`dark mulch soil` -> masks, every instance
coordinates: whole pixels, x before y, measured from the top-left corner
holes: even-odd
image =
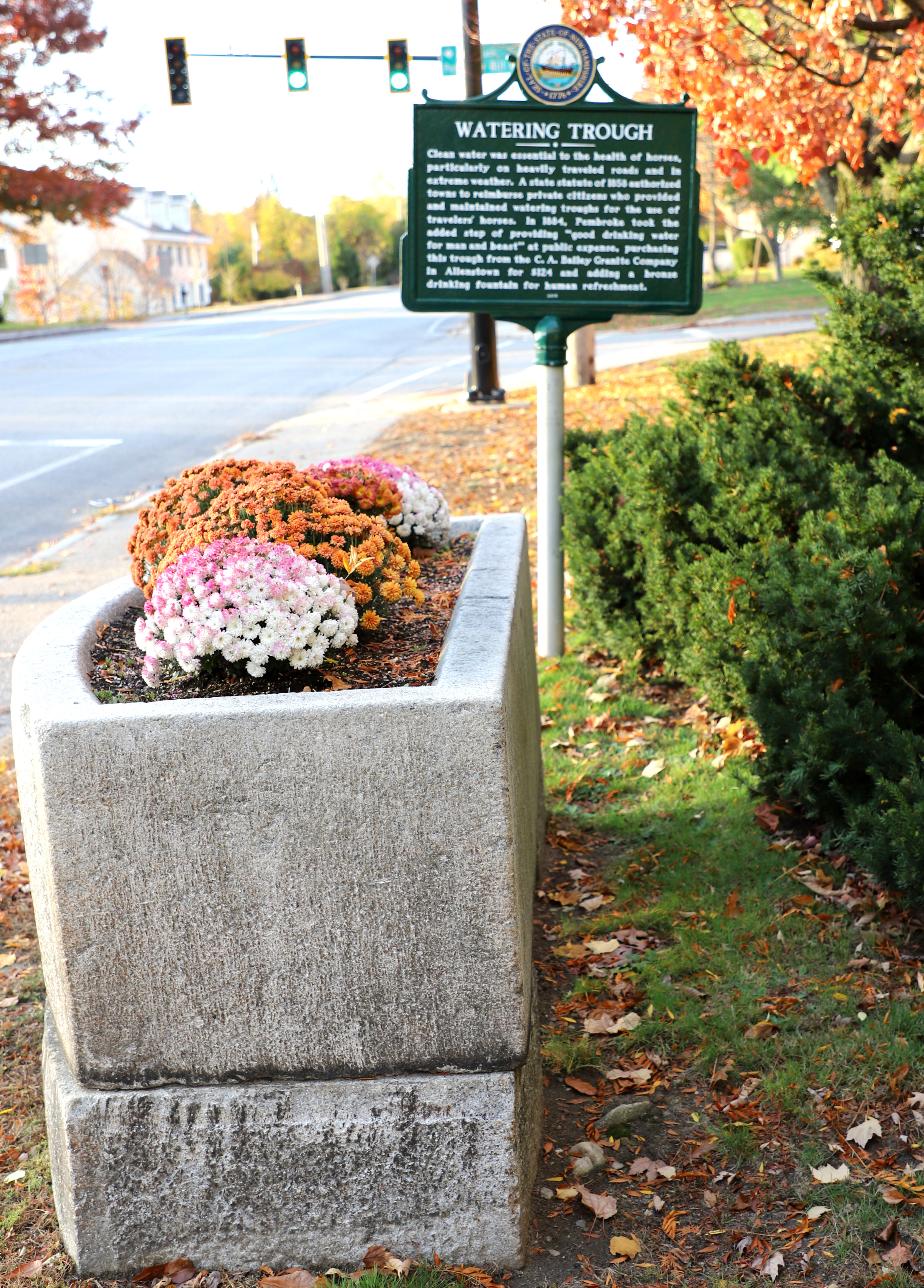
[[[467,567],[475,539],[471,533],[455,537],[443,551],[416,550],[422,570],[418,583],[427,598],[422,605],[398,605],[375,634],[366,636],[359,647],[332,652],[321,668],[296,670],[284,663],[271,663],[263,677],[256,678],[218,658],[207,659],[200,674],[188,675],[172,664],[164,664],[162,683],[154,690],[145,685],[140,671],[143,656],[134,641],[134,626],[139,611],[133,607],[112,623],[98,626],[99,641],[92,649],[89,682],[100,701],[126,702],[346,689],[428,685],[433,682],[446,631]]]

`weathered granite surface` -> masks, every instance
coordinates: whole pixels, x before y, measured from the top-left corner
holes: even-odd
[[[87,1086],[134,1086],[287,1077],[338,1077],[412,1070],[511,1068],[525,1059],[529,1026],[532,894],[541,815],[539,725],[525,527],[520,515],[484,518],[434,684],[425,688],[345,691],[111,705],[98,703],[84,676],[97,625],[122,610],[137,593],[122,581],[85,596],[46,620],[23,646],[14,667],[14,743],[30,869],[49,1001],[71,1070]]]
[[[521,1265],[525,1254],[529,1199],[537,1157],[541,1094],[537,1051],[534,1043],[527,1064],[514,1072],[389,1077],[349,1081],[282,1082],[112,1091],[84,1088],[72,1077],[49,1015],[44,1050],[45,1095],[56,1204],[63,1241],[81,1276],[114,1279],[182,1254],[199,1266],[246,1270],[260,1265],[352,1268],[372,1244],[383,1244],[399,1255],[439,1256],[455,1263]]]

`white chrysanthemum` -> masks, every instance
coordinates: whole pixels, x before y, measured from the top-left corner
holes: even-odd
[[[151,598],[135,627],[135,640],[146,656],[141,671],[147,685],[157,686],[163,660],[172,659],[187,673],[198,672],[203,657],[218,653],[229,663],[244,662],[249,675],[262,676],[270,659],[286,660],[295,668],[320,666],[328,650],[357,644],[358,615],[354,598],[346,584],[319,564],[304,558],[286,544],[261,542],[247,537],[234,537],[188,552],[158,576]]]
[[[448,541],[450,529],[450,517],[448,505],[443,495],[439,490],[418,477],[405,472],[395,481],[402,498],[402,511],[400,515],[391,517],[389,521],[396,529],[398,535],[405,539],[414,538],[432,544],[443,544]]]

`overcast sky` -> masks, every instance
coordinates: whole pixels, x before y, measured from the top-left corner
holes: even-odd
[[[208,209],[241,209],[260,192],[275,188],[283,202],[309,214],[338,193],[360,196],[405,192],[411,141],[411,108],[425,86],[437,98],[464,97],[461,42],[461,0],[351,0],[347,3],[289,0],[94,0],[91,19],[110,33],[101,51],[68,60],[88,86],[106,94],[105,115],[112,119],[144,113],[121,177],[131,184],[193,194]],[[167,36],[184,36],[189,53],[281,53],[286,37],[305,37],[309,54],[383,54],[388,38],[407,38],[411,54],[438,54],[445,43],[458,46],[460,75],[443,78],[439,63],[411,63],[412,93],[390,94],[385,62],[309,62],[310,88],[306,94],[288,92],[283,60],[192,58],[190,64],[192,106],[172,107],[169,102],[164,45]],[[561,19],[557,0],[479,0],[483,42],[521,42],[538,26]],[[605,39],[592,41],[597,55],[606,57],[605,76],[617,88],[631,96],[641,81],[630,46],[614,47]],[[485,89],[497,87],[500,76],[485,78]]]

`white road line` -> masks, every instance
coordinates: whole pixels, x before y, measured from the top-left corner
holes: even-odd
[[[27,438],[29,439],[0,439],[0,447],[20,447],[41,446],[86,448],[85,447],[101,448],[120,444],[123,440],[115,438],[61,438],[39,439]]]
[[[78,461],[103,450],[107,447],[119,444],[123,440],[115,439],[97,440],[95,445],[87,447],[80,451],[21,474],[11,479],[0,482],[0,491],[5,490],[32,480],[40,476]],[[22,446],[24,442],[19,442],[15,446]],[[67,440],[56,440],[62,444]],[[24,440],[27,446],[29,440]],[[55,440],[46,440],[47,443]],[[8,441],[3,445],[9,445]]]
[[[349,401],[364,402],[401,386],[411,383],[449,367],[467,364],[471,358],[467,353],[389,382],[360,394]],[[513,344],[515,340],[509,339],[498,342],[497,349],[507,348]]]
[[[451,366],[463,365],[469,362],[469,358],[467,354],[415,372],[359,394],[351,401],[360,402],[365,402],[399,387],[413,382]]]

